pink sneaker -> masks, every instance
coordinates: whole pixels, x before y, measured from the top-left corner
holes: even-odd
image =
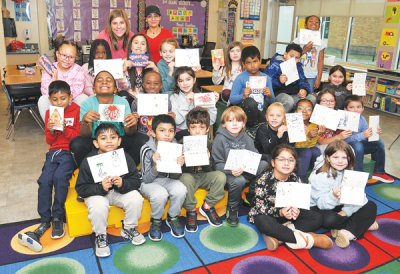
[[[393,183],[394,181],[394,179],[385,174],[379,174],[373,173],[373,175],[372,179],[375,179],[385,183]]]

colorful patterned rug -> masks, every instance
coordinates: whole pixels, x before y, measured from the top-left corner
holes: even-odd
[[[372,232],[367,232],[364,239],[352,242],[348,248],[341,249],[335,245],[330,251],[316,248],[294,251],[282,244],[275,253],[268,251],[261,235],[254,226],[248,223],[246,219],[248,208],[240,206],[240,227],[232,228],[225,224],[219,228],[214,228],[202,219],[197,233],[186,233],[185,238],[177,239],[172,237],[167,226],[163,223],[163,241],[154,243],[146,237],[146,243],[141,246],[135,246],[118,235],[119,231],[115,229],[108,230],[113,254],[107,258],[97,258],[94,254],[94,235],[72,238],[67,235],[58,240],[51,240],[49,231],[41,238],[44,248],[41,253],[33,253],[27,248],[19,245],[16,236],[19,232],[35,230],[39,220],[34,220],[4,225],[0,225],[0,273],[69,273],[73,274],[86,273],[189,273],[193,274],[214,273],[350,273],[400,273],[400,180],[397,179],[393,184],[384,184],[370,180],[366,190],[367,197],[377,203],[379,230]],[[317,232],[331,236],[326,230],[321,229]],[[185,218],[181,216],[180,221],[184,226]]]

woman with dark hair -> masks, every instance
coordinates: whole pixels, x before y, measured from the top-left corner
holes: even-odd
[[[145,12],[145,16],[148,27],[147,29],[139,32],[145,34],[149,43],[151,57],[156,65],[161,59],[160,50],[160,45],[163,40],[170,38],[174,39],[171,31],[160,26],[160,22],[162,17],[160,10],[157,6],[151,5],[146,7]]]
[[[129,39],[135,34],[130,31],[130,22],[127,15],[124,10],[120,9],[115,9],[110,12],[107,22],[108,28],[100,32],[96,39],[103,39],[107,41],[110,47],[112,55],[112,59],[116,59],[120,58],[122,59],[126,58],[127,52],[127,48]]]

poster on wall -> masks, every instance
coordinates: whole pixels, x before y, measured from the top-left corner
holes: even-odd
[[[261,2],[261,0],[241,0],[240,19],[245,20],[247,19],[252,20],[260,20]]]
[[[383,28],[382,30],[382,34],[380,44],[381,46],[385,46],[394,47],[396,42],[397,34],[398,29],[393,29]]]
[[[392,52],[380,51],[379,51],[377,63],[377,67],[380,68],[391,69],[392,61],[393,57],[392,59],[393,54]]]
[[[227,36],[227,42],[228,44],[234,41],[234,36],[235,18],[235,14],[234,12],[230,12],[228,15],[228,19]]]
[[[242,29],[242,33],[241,42],[248,43],[254,43],[254,38],[255,34],[254,27],[254,22],[252,21],[247,20],[243,21]]]
[[[30,9],[30,5],[29,0],[25,0],[24,2],[19,3],[15,2],[14,4],[15,14],[15,19],[16,21],[27,22],[31,21]]]
[[[146,0],[146,6],[153,5],[158,6],[162,15],[162,18],[160,23],[162,27],[171,30],[175,39],[179,42],[181,41],[181,35],[190,35],[197,38],[199,44],[203,46],[205,39],[206,13],[206,7],[202,7],[201,2],[197,1],[174,1]]]
[[[400,17],[399,11],[400,7],[399,5],[395,5],[391,6],[387,6],[386,9],[385,17],[384,22],[387,23],[394,23],[398,24],[400,20],[399,21]]]

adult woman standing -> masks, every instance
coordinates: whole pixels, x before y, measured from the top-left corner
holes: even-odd
[[[127,48],[130,38],[135,34],[130,31],[130,22],[124,10],[119,9],[115,9],[110,12],[107,22],[108,28],[100,32],[96,39],[103,39],[109,43],[111,50],[113,60],[119,58],[125,59],[127,55]]]
[[[150,52],[154,63],[158,63],[161,59],[160,50],[160,45],[163,40],[170,38],[174,39],[171,31],[160,26],[161,16],[160,10],[157,6],[151,5],[146,7],[145,11],[145,15],[146,21],[148,25],[148,29],[139,32],[145,34],[148,40],[149,44]]]

